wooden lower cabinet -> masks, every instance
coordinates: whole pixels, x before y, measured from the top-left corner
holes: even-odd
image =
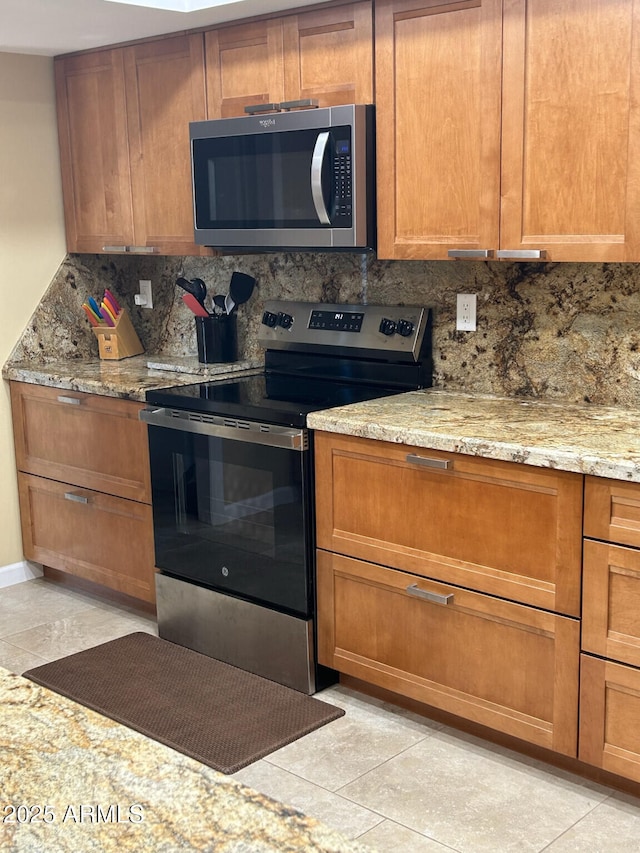
[[[154,551],[147,427],[139,420],[140,402],[13,381],[10,385],[24,555],[28,559],[148,602],[155,602]]]
[[[591,541],[586,539],[584,543],[582,631],[582,647],[584,651],[640,667],[640,551],[604,542]]]
[[[104,494],[20,472],[18,478],[24,554],[26,558],[97,583],[139,599],[151,602],[155,601],[152,513],[150,505]]]
[[[357,437],[319,432],[315,434],[317,544],[321,549],[421,575],[536,607],[578,617],[580,613],[583,477],[579,474]]]
[[[317,554],[319,662],[359,679],[540,746],[573,757],[577,756],[578,696],[580,621],[419,577],[411,574],[320,550]]]
[[[10,382],[17,469],[21,471],[146,503],[151,501],[147,427],[138,417],[144,403],[26,383]]]
[[[623,777],[640,782],[640,670],[629,666],[583,654],[581,658],[580,727],[580,739],[579,758],[583,761]]]
[[[636,483],[597,477],[589,475],[585,477],[584,536],[639,548],[640,544],[640,484]]]

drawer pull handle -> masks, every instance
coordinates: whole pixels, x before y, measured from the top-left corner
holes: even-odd
[[[64,495],[64,499],[67,500],[83,504],[89,504],[89,498],[85,496],[69,492],[65,492]]]
[[[454,603],[454,594],[443,594],[420,589],[417,584],[413,584],[406,587],[406,592],[410,595],[425,599],[433,603],[444,605],[450,605]]]
[[[489,259],[493,257],[494,253],[492,249],[448,249],[448,257],[454,259],[467,259],[471,260],[476,259]]]
[[[420,456],[416,454],[407,454],[406,458],[406,462],[432,468],[447,470],[452,468],[452,464],[451,460]]]
[[[529,259],[534,260],[546,259],[546,250],[498,250],[495,256],[499,259],[525,260]]]
[[[70,397],[71,396],[58,395],[57,399],[60,403],[72,405],[80,405],[81,401],[80,398]]]
[[[129,250],[127,246],[105,245],[102,247],[102,251],[110,253],[125,253]]]

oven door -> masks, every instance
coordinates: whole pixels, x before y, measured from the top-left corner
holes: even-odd
[[[312,610],[311,570],[313,550],[313,527],[310,511],[312,497],[311,462],[307,431],[163,408],[146,408],[139,417],[148,423],[156,565],[164,573],[298,616],[310,617]]]

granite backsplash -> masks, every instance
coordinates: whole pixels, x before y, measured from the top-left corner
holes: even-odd
[[[265,299],[291,299],[341,303],[418,304],[432,307],[434,318],[434,385],[443,389],[635,407],[640,401],[640,264],[582,264],[465,262],[379,261],[373,255],[276,253],[208,258],[105,255],[69,255],[64,260],[11,355],[9,363],[97,358],[97,342],[80,306],[89,294],[98,298],[108,286],[126,306],[147,354],[185,357],[196,353],[194,320],[174,283],[179,276],[203,278],[211,294],[225,292],[233,270],[249,273],[258,281],[252,300],[238,309],[239,358],[251,358],[258,354],[257,333]],[[456,293],[477,293],[477,332],[457,332],[455,328]],[[150,311],[134,304],[140,278],[152,281],[154,308]]]

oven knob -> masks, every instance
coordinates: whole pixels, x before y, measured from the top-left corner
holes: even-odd
[[[396,330],[401,336],[406,337],[410,336],[414,330],[414,324],[410,321],[400,319],[397,324]]]
[[[391,336],[395,333],[396,329],[396,325],[394,321],[388,318],[383,318],[380,323],[379,330],[381,333],[387,336]]]
[[[288,329],[292,326],[294,318],[290,315],[283,312],[280,312],[277,317],[277,323],[284,329]]]
[[[276,324],[278,319],[277,315],[269,311],[265,311],[263,314],[261,323],[269,327],[274,327]]]

